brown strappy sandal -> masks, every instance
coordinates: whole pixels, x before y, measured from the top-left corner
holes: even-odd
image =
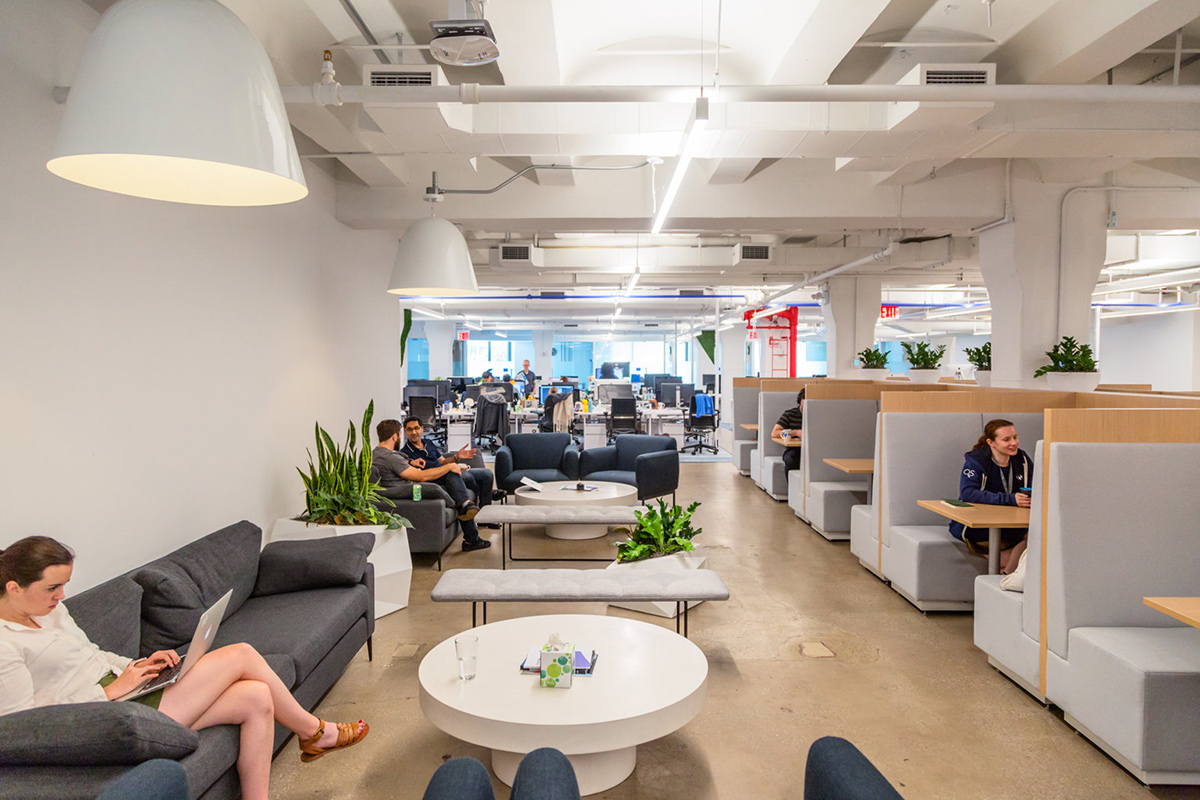
[[[337,737],[336,742],[333,746],[325,748],[316,746],[316,742],[320,740],[325,730],[325,720],[320,720],[316,733],[308,739],[298,739],[298,744],[301,751],[301,761],[307,763],[315,760],[332,751],[349,747],[361,741],[369,733],[369,725],[360,721],[362,728],[361,732],[356,732],[358,723],[336,723],[337,729]]]

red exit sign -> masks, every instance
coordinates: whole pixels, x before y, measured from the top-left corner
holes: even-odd
[[[469,338],[469,331],[463,331],[458,332],[458,340],[463,341],[467,341]]]
[[[892,319],[898,317],[898,307],[894,305],[882,305],[880,311],[880,319]]]
[[[751,340],[756,340],[759,338],[757,330],[751,329],[748,333],[748,338]]]

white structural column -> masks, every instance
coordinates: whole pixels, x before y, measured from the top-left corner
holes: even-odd
[[[449,378],[453,373],[453,343],[455,339],[456,331],[455,323],[451,321],[444,321],[426,320],[424,323],[429,352],[429,378]]]
[[[1107,201],[1102,193],[1090,192],[1068,196],[1069,186],[1042,183],[1034,166],[1018,162],[1013,167],[1012,196],[1013,222],[980,233],[980,264],[992,307],[993,386],[1036,386],[1032,374],[1047,361],[1044,355],[1063,335],[1071,335],[1081,342],[1091,342],[1091,296],[1104,261]]]
[[[552,352],[554,336],[552,331],[544,330],[532,330],[532,341],[535,352],[534,362],[531,366],[535,374],[541,376],[544,381],[548,381],[552,374]]]
[[[882,279],[878,278],[840,276],[831,278],[828,282],[828,298],[822,309],[827,332],[827,375],[832,378],[852,378],[858,373],[855,364],[856,354],[862,350],[874,347],[876,325],[879,319],[880,311]]]
[[[726,330],[718,331],[717,338],[716,353],[721,391],[719,399],[719,420],[723,426],[718,430],[718,442],[720,447],[727,452],[733,452],[733,434],[731,429],[726,429],[725,425],[731,425],[733,418],[732,404],[733,396],[733,379],[744,377],[746,331],[740,321],[735,326]]]

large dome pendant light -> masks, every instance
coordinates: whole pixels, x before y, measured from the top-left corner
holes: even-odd
[[[393,294],[413,296],[465,296],[479,294],[478,286],[466,241],[455,225],[444,219],[432,216],[413,223],[403,234],[398,247],[388,291]]]
[[[308,193],[277,80],[264,49],[238,17],[216,0],[120,0],[105,13],[89,41],[69,95],[61,128],[48,169],[67,180],[117,193],[165,201],[220,206],[258,206],[294,202]]]

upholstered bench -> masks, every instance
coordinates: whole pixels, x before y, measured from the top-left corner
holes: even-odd
[[[615,569],[604,570],[544,569],[506,571],[490,569],[457,569],[444,573],[430,595],[434,602],[472,602],[472,626],[476,625],[476,606],[482,602],[485,625],[487,602],[675,602],[682,612],[676,615],[676,630],[680,632],[680,619],[682,615],[682,635],[688,636],[688,609],[691,602],[728,600],[730,592],[719,575],[707,569],[678,572],[651,572]]]
[[[606,525],[615,526],[636,524],[635,511],[640,510],[634,506],[529,506],[506,504],[502,505],[490,505],[482,508],[476,518],[478,524],[498,524],[502,526],[502,569],[506,569],[506,561],[596,561],[607,562],[615,559],[615,555],[604,558],[575,558],[565,557],[551,558],[517,557],[512,554],[512,524],[544,525]]]

